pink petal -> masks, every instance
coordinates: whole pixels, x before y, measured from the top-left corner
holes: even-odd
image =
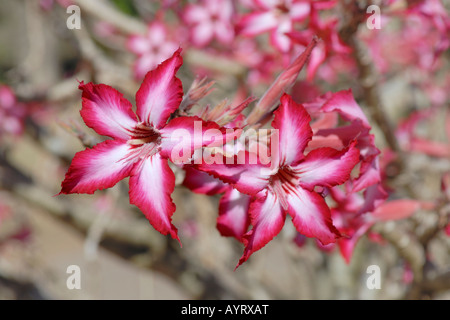
[[[302,187],[304,187],[312,191],[316,185],[317,186],[330,187],[341,184],[350,178],[350,174],[355,165],[359,162],[359,151],[355,146],[354,142],[350,147],[339,151],[332,148],[321,148],[313,150],[306,156],[305,160],[292,168],[299,174],[300,178],[299,180]]]
[[[280,3],[280,0],[253,0],[253,2],[257,7],[268,10],[269,9],[275,9],[277,5],[281,4]]]
[[[79,87],[82,91],[82,108],[80,113],[86,125],[95,130],[98,134],[120,139],[126,140],[130,137],[130,132],[135,126],[137,121],[136,116],[133,112],[131,103],[118,91],[111,87],[103,84],[96,85],[92,83],[85,84],[81,80]]]
[[[250,224],[250,220],[248,212],[251,198],[250,196],[241,193],[236,189],[229,187],[225,193],[221,198],[219,204],[219,216],[217,219],[217,228],[222,236],[230,236],[235,238],[239,241],[242,241],[242,237],[247,231]]]
[[[285,94],[281,97],[281,106],[274,112],[275,117],[272,123],[272,127],[279,130],[279,164],[290,164],[295,163],[304,158],[303,153],[308,143],[312,138],[312,131],[309,122],[312,120],[310,116],[302,105],[295,103],[289,95]]]
[[[413,152],[417,152],[425,154],[430,156],[437,157],[446,158],[450,158],[450,144],[446,143],[438,142],[420,138],[411,138],[409,150]]]
[[[210,15],[208,11],[202,6],[196,5],[189,5],[185,8],[183,17],[187,23],[200,23],[209,19]]]
[[[98,190],[109,188],[115,185],[117,182],[130,175],[134,164],[123,161],[130,150],[130,146],[124,141],[116,140],[107,140],[96,145],[91,149],[87,149],[77,153],[74,157],[66,174],[65,179],[62,183],[62,188],[60,194],[81,193],[86,193],[91,194]]]
[[[344,119],[350,121],[360,119],[366,128],[371,128],[371,127],[365,115],[360,107],[355,100],[352,93],[351,89],[347,90],[343,90],[333,94],[329,100],[323,105],[322,110],[325,112],[338,111]]]
[[[319,135],[314,135],[312,139],[305,150],[306,154],[315,149],[327,147],[325,148],[332,148],[338,150],[340,150],[344,148],[344,146],[341,139],[340,139],[335,135],[330,135],[326,137],[318,136]]]
[[[226,131],[214,122],[210,121],[205,121],[200,118],[193,116],[195,117],[176,117],[160,130],[161,138],[161,154],[163,157],[170,158],[175,164],[188,163],[195,150],[205,146],[209,146],[214,145],[219,146],[224,146],[229,139],[233,139],[233,135],[237,133],[230,129],[231,135],[227,136]]]
[[[153,227],[163,235],[169,234],[175,239],[179,240],[176,227],[172,225],[171,218],[176,208],[170,196],[174,190],[175,184],[175,176],[168,164],[167,160],[161,158],[159,154],[155,154],[136,165],[131,175],[129,182],[130,187],[129,190],[130,203],[135,205],[142,211]]]
[[[307,80],[311,82],[312,82],[320,66],[323,64],[327,57],[327,55],[325,47],[323,43],[320,43],[312,52],[310,58],[310,60],[307,67]]]
[[[229,189],[229,185],[225,184],[220,180],[211,176],[207,173],[202,171],[197,170],[189,166],[184,166],[185,176],[183,185],[195,193],[211,195],[222,193]]]
[[[249,211],[251,216],[251,223],[253,227],[250,231],[245,234],[242,239],[245,245],[245,250],[236,268],[246,261],[253,253],[262,248],[276,236],[281,230],[285,221],[286,215],[275,195],[270,192],[266,192],[266,195],[259,194],[257,198],[251,202]]]
[[[0,107],[3,109],[8,109],[13,107],[16,103],[16,98],[14,93],[12,89],[5,85],[0,85]]]
[[[388,197],[388,193],[384,189],[380,183],[379,183],[368,186],[364,192],[364,202],[357,212],[360,214],[363,213],[372,212],[385,201]],[[356,191],[352,191],[352,195]]]
[[[140,35],[133,35],[128,38],[126,45],[127,49],[136,54],[143,54],[149,51],[151,47],[148,38]]]
[[[214,32],[213,25],[209,23],[205,22],[207,23],[200,23],[193,27],[191,31],[191,35],[192,41],[196,46],[202,47],[208,44],[212,40],[214,36]]]
[[[298,187],[292,194],[288,195],[288,201],[289,205],[288,212],[293,218],[293,223],[298,232],[308,237],[315,237],[324,245],[336,242],[336,239],[341,236],[339,232],[332,223],[330,210],[325,201],[319,194]]]
[[[270,176],[270,172],[269,165],[264,165],[258,162],[258,158],[247,152],[242,151],[233,157],[223,157],[222,163],[211,163],[209,164],[204,162],[195,166],[200,170],[206,172],[223,181],[232,185],[241,192],[250,195],[255,195],[267,186]]]
[[[376,155],[368,157],[361,162],[360,170],[360,174],[357,179],[354,180],[353,188],[353,192],[358,192],[362,190],[378,183],[382,180],[381,175],[379,164],[379,159]]]
[[[225,22],[220,21],[222,22],[216,22],[214,27],[215,29],[215,33],[216,39],[220,42],[224,44],[229,44],[233,41],[235,34],[233,27],[229,23],[228,21],[223,21]]]
[[[270,40],[273,46],[279,50],[280,52],[285,53],[289,51],[291,49],[292,43],[291,39],[287,34],[292,31],[292,22],[288,19],[284,19],[286,20],[279,21],[279,22],[276,29],[271,32],[270,36]]]
[[[237,33],[247,36],[254,36],[276,28],[278,23],[278,19],[277,18],[272,11],[267,11],[263,12],[254,12],[249,14],[242,17],[238,24],[237,29]]]
[[[148,72],[156,66],[160,62],[155,59],[158,58],[154,55],[144,54],[136,59],[133,65],[133,67],[135,78],[140,80],[144,78],[147,73]]]
[[[181,102],[183,94],[182,83],[175,75],[182,64],[181,49],[178,49],[170,58],[159,64],[157,68],[147,73],[140,88],[136,94],[137,114],[140,120],[148,125],[158,128],[163,127],[169,117],[179,106]]]
[[[309,16],[311,9],[310,3],[301,1],[300,2],[294,3],[291,6],[289,14],[291,18],[292,19],[298,21],[304,20],[305,19]]]
[[[406,199],[400,199],[396,200],[388,201],[382,204],[375,209],[372,214],[374,218],[380,221],[385,221],[403,219],[409,217],[422,207],[421,201]]]
[[[350,263],[355,248],[358,242],[365,233],[372,227],[374,222],[372,221],[367,221],[357,228],[352,235],[348,238],[342,238],[338,240],[338,244],[340,251],[341,254],[347,264]]]

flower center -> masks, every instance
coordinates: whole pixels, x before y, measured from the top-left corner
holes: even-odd
[[[272,175],[269,182],[270,187],[272,191],[278,198],[282,207],[286,210],[288,209],[288,205],[287,196],[289,194],[295,193],[298,185],[299,177],[295,171],[291,167],[287,166],[283,166],[278,170],[276,174]]]
[[[161,141],[161,136],[159,132],[154,128],[146,125],[142,123],[138,123],[131,133],[131,138],[126,142],[130,145],[135,146],[137,147],[147,143],[152,143],[156,145],[159,145]]]

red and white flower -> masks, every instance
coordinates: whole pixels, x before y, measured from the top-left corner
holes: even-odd
[[[221,164],[202,164],[197,167],[230,184],[239,191],[252,196],[249,212],[252,229],[245,234],[242,240],[245,245],[245,251],[239,262],[238,266],[244,262],[256,251],[262,248],[282,230],[287,213],[291,216],[296,229],[302,234],[308,237],[315,237],[325,244],[333,243],[341,235],[332,223],[330,210],[323,197],[315,191],[315,186],[329,187],[344,183],[348,179],[353,168],[359,161],[359,152],[353,142],[341,151],[331,148],[319,148],[305,155],[304,151],[307,145],[312,138],[312,131],[309,124],[311,118],[303,106],[294,102],[289,95],[285,94],[281,97],[281,105],[275,112],[275,117],[272,123],[273,128],[278,130],[278,153],[272,155],[272,163],[267,165],[258,162],[253,164],[248,161],[251,155],[245,151],[246,161],[242,165],[236,160],[233,165]],[[240,154],[236,158],[244,156]]]
[[[175,210],[175,205],[170,198],[175,186],[175,177],[168,163],[168,159],[175,161],[179,154],[172,152],[174,148],[182,146],[184,150],[189,150],[191,157],[195,149],[210,144],[202,135],[194,134],[195,123],[201,123],[202,132],[208,129],[221,129],[215,122],[206,122],[197,117],[177,117],[167,122],[172,113],[179,107],[183,95],[182,84],[175,74],[183,63],[179,48],[172,56],[146,75],[136,95],[136,114],[132,110],[132,105],[121,93],[109,86],[103,84],[81,83],[79,87],[82,91],[82,104],[81,115],[85,123],[99,134],[112,138],[76,154],[65,176],[60,194],[83,193],[91,194],[98,190],[112,187],[123,178],[129,177],[129,193],[130,203],[138,206],[156,230],[165,235],[169,234],[178,241],[177,229],[170,220]],[[173,140],[173,134],[178,128],[190,134],[191,139]]]

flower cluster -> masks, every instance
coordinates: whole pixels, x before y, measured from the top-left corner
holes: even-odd
[[[120,180],[129,177],[129,198],[143,213],[156,230],[181,242],[172,220],[175,208],[171,195],[175,187],[174,168],[184,173],[183,185],[194,192],[207,195],[220,195],[217,224],[220,235],[236,238],[245,248],[238,267],[278,235],[289,217],[297,233],[293,240],[301,246],[307,237],[315,239],[321,249],[329,250],[337,246],[348,263],[357,242],[376,222],[407,218],[419,210],[434,209],[435,203],[405,198],[390,199],[391,190],[387,183],[388,167],[399,155],[395,152],[420,152],[435,157],[449,157],[448,142],[432,141],[417,134],[417,126],[442,110],[447,100],[445,89],[449,82],[448,76],[441,77],[441,87],[432,75],[444,64],[439,58],[449,46],[450,18],[439,1],[423,0],[399,8],[395,1],[386,1],[382,29],[360,34],[353,30],[352,41],[345,41],[338,16],[342,8],[337,1],[285,0],[226,0],[214,1],[202,0],[195,3],[165,1],[148,26],[147,33],[129,35],[126,48],[137,56],[133,67],[135,79],[142,81],[135,98],[136,108],[116,90],[106,85],[80,82],[82,101],[81,115],[85,123],[99,134],[111,138],[76,154],[63,181],[60,194],[89,193],[114,186]],[[414,111],[392,132],[400,150],[378,149],[371,122],[360,106],[352,89],[324,90],[312,82],[318,78],[330,85],[337,83],[341,74],[362,77],[363,62],[358,55],[358,41],[366,45],[381,83],[388,80],[391,73],[398,69],[418,73],[414,84],[423,89],[432,107]],[[195,52],[243,66],[247,72],[239,78],[241,86],[232,101],[226,100],[212,106],[201,101],[212,91],[213,83],[197,77],[185,93],[177,73],[183,63],[181,47],[187,52]],[[246,92],[254,92],[257,84],[266,87],[265,92],[257,97],[248,96]],[[393,21],[405,27],[400,30],[385,27]],[[212,75],[200,67],[189,71]],[[296,80],[304,68],[306,81]],[[448,191],[448,178],[443,179],[444,193]],[[450,114],[447,110],[445,124],[449,127]],[[365,82],[362,89],[371,88]]]
[[[88,193],[111,187],[126,177],[130,177],[129,201],[140,209],[155,229],[180,241],[176,227],[171,222],[175,207],[171,197],[175,184],[175,176],[168,163],[172,162],[185,172],[184,185],[195,192],[210,195],[221,194],[217,227],[222,235],[234,237],[244,244],[245,249],[238,265],[242,264],[256,251],[262,248],[280,232],[288,214],[299,234],[317,239],[323,245],[335,243],[349,235],[347,224],[358,224],[362,213],[376,212],[378,202],[387,199],[383,188],[378,156],[380,152],[376,147],[368,120],[354,98],[351,90],[325,93],[306,103],[298,103],[286,92],[293,84],[315,45],[315,40],[274,82],[263,96],[253,106],[253,99],[249,98],[237,104],[229,104],[226,100],[214,107],[202,106],[201,99],[210,92],[211,82],[197,81],[184,95],[181,80],[175,75],[182,64],[181,48],[177,50],[172,56],[147,73],[136,95],[136,110],[132,111],[132,105],[120,92],[104,84],[80,83],[79,87],[82,92],[82,104],[81,115],[85,123],[99,134],[111,138],[76,154],[62,183],[61,194]],[[328,194],[339,204],[333,211],[327,202]],[[344,184],[345,189],[335,189]]]

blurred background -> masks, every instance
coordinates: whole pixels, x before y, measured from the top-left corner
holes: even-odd
[[[449,2],[442,1],[340,1],[326,14],[337,19],[332,29],[322,29],[322,39],[335,31],[342,41],[354,49],[364,47],[365,57],[353,56],[336,45],[326,48],[316,70],[302,70],[297,87],[312,94],[351,88],[370,120],[378,149],[395,148],[402,153],[402,168],[397,164],[386,167],[386,182],[392,189],[392,198],[408,198],[439,203],[439,210],[420,210],[406,219],[381,222],[371,236],[363,235],[356,245],[350,262],[346,262],[337,247],[322,248],[311,238],[298,245],[292,223],[287,222],[281,234],[234,272],[244,246],[233,238],[222,237],[216,228],[219,195],[209,196],[195,193],[182,185],[183,175],[177,175],[177,186],[172,196],[177,208],[172,221],[178,228],[183,245],[156,232],[138,209],[128,203],[128,181],[122,181],[113,188],[90,195],[57,195],[71,160],[75,153],[103,139],[85,126],[79,114],[82,103],[77,81],[105,83],[121,91],[132,102],[142,79],[142,73],[166,58],[162,46],[171,42],[183,47],[184,64],[179,73],[185,92],[196,76],[206,76],[215,82],[215,90],[205,98],[205,104],[214,105],[222,100],[251,95],[258,97],[268,88],[290,59],[303,50],[302,40],[291,46],[288,54],[272,48],[267,34],[262,34],[258,44],[248,43],[253,37],[240,37],[238,27],[231,25],[232,41],[219,33],[216,40],[189,34],[197,30],[179,16],[188,4],[208,8],[208,1],[100,0],[96,1],[2,0],[0,4],[0,117],[0,299],[405,299],[450,299],[449,177],[444,174],[450,171],[449,70]],[[401,15],[383,18],[381,30],[372,31],[366,25],[366,8],[373,3],[380,5],[382,13],[403,10]],[[367,284],[370,265],[380,266],[381,289],[371,289]],[[79,266],[81,289],[68,289],[72,274],[67,269],[73,265]],[[235,11],[263,10],[246,1],[232,1]],[[147,27],[157,20],[165,30],[155,35]],[[148,40],[133,45],[129,38],[137,35]],[[374,104],[384,105],[382,117],[370,107]],[[300,32],[309,28],[300,22],[295,26]],[[409,12],[418,3],[425,6]],[[81,21],[77,29],[77,7]],[[359,17],[349,8],[358,9]],[[384,128],[388,119],[391,127]]]

